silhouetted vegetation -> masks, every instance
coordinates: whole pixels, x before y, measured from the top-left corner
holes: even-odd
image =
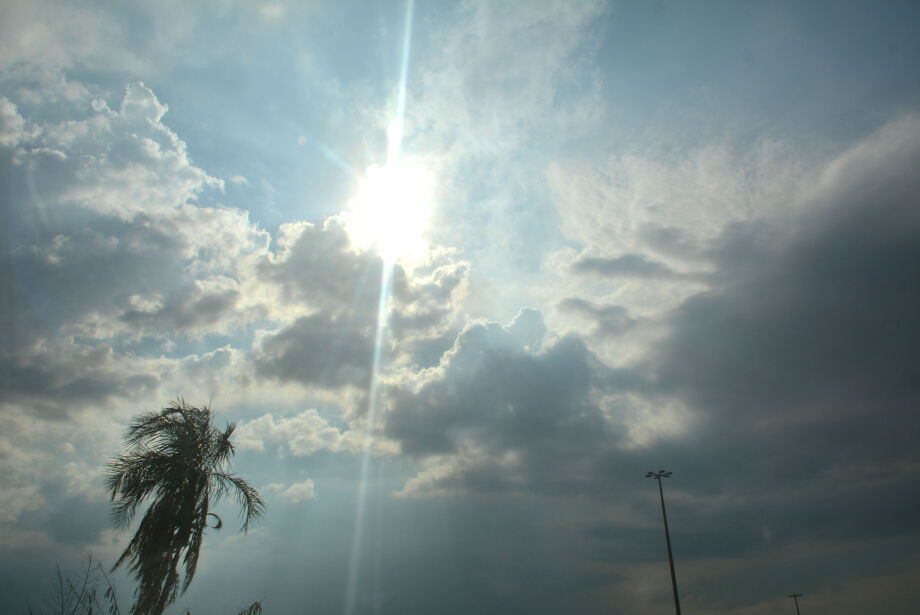
[[[131,541],[112,569],[126,564],[138,583],[131,615],[158,615],[182,593],[186,591],[194,577],[205,532],[210,527],[220,529],[223,521],[209,509],[226,495],[233,494],[239,503],[243,521],[241,531],[246,532],[252,522],[263,514],[264,503],[257,491],[242,479],[227,471],[234,448],[230,438],[235,428],[231,422],[222,431],[213,425],[210,407],[193,407],[180,398],[161,411],[144,413],[135,418],[125,435],[126,452],[116,457],[107,467],[106,486],[113,500],[112,517],[117,527],[129,526],[138,508],[149,501],[149,505]],[[257,602],[240,613],[252,614],[261,612],[261,604]],[[184,579],[180,585],[179,562],[184,568]],[[215,524],[209,527],[209,518],[213,518]]]
[[[106,573],[102,564],[89,553],[80,573],[76,577],[62,573],[60,565],[56,566],[56,577],[49,592],[37,610],[29,604],[26,611],[30,615],[122,615],[118,604],[115,586]],[[236,615],[262,615],[263,609],[261,601],[256,601],[236,613]],[[186,609],[185,615],[191,615],[191,611]]]
[[[26,608],[29,615],[88,615],[97,614],[120,615],[115,588],[102,566],[92,555],[88,555],[82,571],[76,578],[65,576],[60,567],[56,567],[56,579],[51,590],[38,611],[30,605]]]
[[[258,601],[240,611],[237,615],[261,615],[262,609],[261,602]]]

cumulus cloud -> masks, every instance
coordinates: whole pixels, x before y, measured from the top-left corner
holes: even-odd
[[[254,420],[241,423],[236,432],[237,442],[242,449],[265,450],[266,444],[280,446],[282,450],[299,457],[312,455],[321,451],[352,453],[360,452],[364,446],[364,435],[348,429],[342,430],[332,425],[314,409],[308,409],[295,416],[276,419],[270,412]]]
[[[161,121],[168,108],[141,81],[127,85],[118,111],[98,107],[89,118],[45,124],[37,135],[17,153],[18,162],[27,167],[34,178],[32,198],[38,202],[71,203],[98,213],[114,216],[128,223],[140,215],[154,215],[171,210],[194,199],[203,190],[210,188],[222,189],[223,183],[191,163],[184,142]]]
[[[278,329],[262,332],[253,345],[253,360],[260,374],[311,386],[366,388],[369,384],[377,337],[383,262],[376,252],[356,248],[350,241],[340,219],[332,217],[321,226],[305,223],[281,225],[275,249],[257,266],[261,279],[271,281],[280,300],[290,306],[287,314],[297,317]],[[441,335],[454,323],[467,274],[467,266],[445,254],[431,253],[429,261],[408,270],[398,264],[392,269],[385,317],[387,325],[384,354],[389,360],[401,355],[409,362],[416,346]]]
[[[314,499],[316,495],[314,483],[312,479],[307,478],[304,481],[286,486],[280,483],[272,483],[263,488],[265,492],[278,494],[281,499],[286,502],[292,504],[297,504],[306,500]]]
[[[386,393],[385,433],[400,443],[403,454],[427,461],[424,470],[404,486],[403,495],[474,491],[580,491],[626,435],[621,401],[607,396],[615,383],[627,384],[631,377],[605,368],[575,335],[548,341],[540,313],[524,309],[508,327],[493,323],[470,324],[457,338],[452,349],[443,356],[440,365],[422,373],[416,382],[390,387]]]
[[[188,287],[177,289],[164,304],[157,298],[145,299],[138,295],[131,295],[128,300],[130,308],[119,317],[125,324],[128,331],[148,330],[152,328],[162,331],[193,331],[222,320],[228,312],[232,311],[241,300],[241,292],[238,283],[231,278],[217,276],[203,280],[196,280]]]
[[[141,83],[128,84],[117,112],[94,102],[92,113],[71,111],[78,119],[52,122],[38,118],[13,157],[18,172],[24,174],[23,190],[10,196],[31,206],[11,209],[14,224],[23,230],[14,237],[11,248],[20,287],[45,320],[82,337],[97,339],[163,337],[182,331],[193,338],[214,332],[224,334],[268,315],[272,295],[261,289],[254,267],[268,251],[269,235],[250,221],[247,212],[234,208],[196,204],[200,192],[220,188],[223,184],[190,162],[184,142],[162,122],[168,107]],[[88,271],[96,283],[86,284]]]

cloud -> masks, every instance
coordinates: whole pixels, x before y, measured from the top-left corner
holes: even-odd
[[[765,215],[729,224],[703,242],[710,269],[705,286],[658,317],[660,333],[646,351],[615,370],[604,365],[585,342],[595,336],[615,337],[635,326],[625,306],[569,296],[558,307],[596,323],[588,333],[557,335],[535,326],[540,314],[524,312],[530,335],[513,335],[518,326],[484,322],[468,324],[436,366],[386,387],[384,430],[421,469],[397,491],[402,498],[476,493],[529,495],[548,498],[592,494],[568,529],[589,533],[586,556],[629,563],[630,576],[660,529],[644,518],[642,472],[660,467],[676,470],[678,478],[666,486],[669,516],[680,520],[672,534],[691,580],[685,591],[705,602],[707,575],[726,576],[706,567],[741,557],[782,566],[791,548],[831,549],[847,541],[905,540],[913,528],[906,512],[917,507],[916,494],[897,486],[917,480],[920,464],[912,442],[920,377],[910,360],[920,307],[906,291],[920,275],[920,218],[916,204],[920,122],[911,117],[894,121],[826,163],[811,186],[800,186],[787,218]],[[883,567],[879,559],[854,547],[852,558]],[[606,493],[615,501],[616,513],[604,510]]]
[[[0,11],[3,43],[0,49],[1,67],[7,68],[23,62],[35,65],[68,66],[77,58],[99,57],[108,16],[103,16],[94,12],[84,11],[64,3],[50,3],[24,4],[4,4]]]
[[[18,284],[46,323],[82,337],[114,341],[120,337],[138,340],[150,337],[162,339],[180,330],[193,339],[211,333],[225,334],[270,315],[273,295],[260,284],[254,267],[268,252],[270,236],[250,221],[247,212],[237,209],[193,204],[200,192],[222,188],[222,184],[189,161],[185,143],[162,122],[167,108],[149,88],[135,82],[127,86],[118,111],[111,111],[103,104],[95,104],[93,113],[69,111],[79,119],[52,121],[37,119],[13,157],[17,172],[23,174],[25,189],[9,196],[30,206],[11,208],[11,223],[21,230],[12,240],[11,251]],[[87,284],[87,272],[95,283]]]
[[[582,46],[590,24],[603,10],[602,3],[582,2],[575,6],[562,2],[546,2],[537,6],[499,5],[476,3],[460,7],[447,27],[432,33],[429,43],[435,48],[420,68],[418,81],[412,83],[414,103],[408,110],[409,126],[424,134],[425,139],[436,139],[442,151],[471,157],[500,155],[516,149],[526,140],[562,127],[585,112],[581,105],[591,109],[592,98],[566,97],[559,92],[564,84],[568,94],[582,86],[590,91],[593,82],[580,53],[591,52],[590,44]],[[602,105],[593,105],[596,114]]]
[[[633,153],[612,155],[600,166],[574,161],[555,161],[547,168],[547,182],[553,196],[564,234],[607,259],[606,267],[636,265],[636,259],[661,262],[663,266],[682,271],[691,267],[698,271],[707,270],[707,249],[726,229],[739,222],[775,218],[795,211],[800,189],[814,180],[818,170],[816,164],[807,154],[781,142],[767,139],[744,152],[728,146],[708,145],[662,157]]]
[[[130,309],[121,314],[120,318],[125,324],[128,331],[147,330],[153,329],[163,331],[193,331],[220,321],[237,306],[241,299],[239,284],[231,278],[216,276],[205,280],[197,280],[188,287],[177,289],[165,304],[156,300],[147,300],[137,295],[129,296]]]
[[[576,273],[583,274],[593,274],[613,278],[636,278],[648,280],[659,279],[676,279],[682,276],[661,263],[651,260],[640,254],[626,254],[619,257],[613,258],[583,256],[571,264],[571,270]]]
[[[127,365],[120,361],[109,345],[86,346],[40,339],[33,346],[20,348],[3,358],[4,386],[5,390],[4,401],[30,407],[39,415],[48,418],[60,418],[94,403],[117,397],[139,394],[154,388],[157,382],[155,375],[140,368],[141,364]]]
[[[920,217],[917,213],[918,179],[913,169],[920,157],[920,120],[910,117],[895,120],[827,162],[811,185],[801,187],[786,219],[766,216],[732,224],[706,244],[712,269],[706,286],[660,317],[665,333],[628,367],[648,378],[630,393],[645,402],[672,401],[684,406],[688,418],[678,430],[654,437],[642,446],[622,448],[610,459],[608,483],[621,475],[616,466],[644,469],[673,468],[681,478],[666,485],[669,518],[681,518],[675,541],[689,569],[699,571],[702,595],[707,560],[722,562],[744,554],[760,565],[774,557],[783,562],[792,557],[776,550],[811,544],[821,549],[838,548],[842,541],[908,540],[914,530],[905,512],[917,507],[916,494],[898,486],[918,480],[920,463],[910,435],[917,431],[918,376],[911,357],[913,340],[920,337],[917,300],[908,290],[920,273]],[[626,316],[614,306],[571,297],[560,308],[583,313],[599,324],[591,335],[603,335],[603,318]],[[630,558],[626,524],[614,518],[605,526],[623,561]],[[851,560],[863,558],[866,566],[887,565],[867,551]],[[632,501],[629,488],[620,498]]]
[[[244,0],[227,2],[219,10],[222,28],[208,28],[215,16],[204,7],[168,0],[157,8],[141,5],[125,7],[85,7],[58,0],[36,3],[3,3],[0,8],[0,69],[12,72],[25,65],[32,71],[80,69],[99,71],[116,71],[121,74],[150,76],[165,73],[177,66],[202,66],[259,42],[274,31],[270,26],[276,20],[265,18],[284,14],[284,7],[277,3],[260,7]],[[303,17],[315,8],[295,3],[287,8]],[[231,30],[237,31],[234,37],[224,35]],[[262,22],[269,28],[254,27]]]
[[[32,197],[35,201],[74,204],[92,211],[130,222],[140,215],[156,215],[173,209],[192,200],[204,189],[222,189],[224,184],[191,163],[184,142],[161,121],[168,108],[141,82],[128,84],[118,112],[102,108],[86,119],[44,124],[35,137],[17,152],[17,162],[28,169],[34,180]]]
[[[575,313],[594,322],[594,330],[590,333],[592,337],[596,336],[605,337],[618,336],[634,327],[638,322],[628,314],[628,310],[622,306],[614,305],[599,305],[580,298],[570,297],[561,301],[557,306],[560,311]]]
[[[252,358],[260,374],[313,387],[368,387],[377,337],[383,262],[377,252],[359,249],[352,245],[339,218],[331,217],[321,226],[306,223],[285,224],[279,230],[275,250],[261,261],[257,269],[261,280],[271,282],[280,301],[288,305],[287,314],[297,317],[278,329],[261,332],[253,344]],[[459,302],[464,292],[468,266],[448,252],[431,252],[428,261],[407,269],[397,263],[391,272],[386,318],[389,324],[383,341],[385,358],[411,362],[416,347],[443,334],[455,321]]]
[[[274,483],[267,485],[262,489],[268,493],[277,493],[283,501],[292,504],[297,504],[306,500],[314,499],[316,496],[314,483],[312,479],[307,478],[302,482],[298,483],[294,483],[288,486],[278,483]]]
[[[5,97],[0,97],[0,146],[7,147],[12,147],[18,144],[23,135],[25,123],[24,119],[19,114],[15,104]]]
[[[261,375],[296,381],[308,385],[335,388],[349,385],[364,388],[370,386],[370,377],[375,345],[375,332],[372,321],[355,322],[326,313],[319,313],[300,318],[291,325],[258,340],[258,349],[255,353],[254,362]],[[317,352],[321,347],[326,352]]]
[[[624,441],[626,429],[622,427],[616,401],[604,397],[614,383],[625,378],[603,366],[576,336],[547,341],[540,313],[524,309],[508,327],[492,323],[469,324],[457,338],[452,349],[443,356],[440,365],[421,373],[418,381],[390,387],[385,394],[385,434],[400,443],[403,454],[425,461],[424,471],[404,485],[403,496],[434,493],[544,491],[581,492],[605,457]]]
[[[516,266],[537,267],[540,252],[557,234],[542,223],[550,208],[541,169],[551,154],[598,128],[605,115],[600,79],[589,63],[597,49],[597,23],[607,10],[601,2],[543,2],[525,5],[513,3],[472,3],[453,6],[442,25],[420,30],[411,53],[419,60],[410,76],[403,151],[437,176],[436,213],[428,236],[441,245],[462,246],[466,257],[480,262],[485,276]]]
[[[920,160],[920,120],[908,117],[888,125],[829,164],[821,182],[808,193],[809,205],[796,217],[795,234],[768,224],[744,227],[727,232],[716,253],[719,265],[716,288],[687,300],[671,317],[672,335],[659,350],[661,382],[711,416],[713,432],[742,446],[768,447],[782,438],[790,451],[773,462],[787,472],[802,464],[816,471],[831,464],[896,463],[912,457],[906,435],[918,397],[912,342],[920,335],[919,304],[909,289],[920,272],[920,220],[915,196],[920,188],[913,165]]]
[[[357,453],[364,449],[364,435],[351,430],[342,430],[332,425],[314,409],[308,409],[295,416],[276,420],[270,412],[253,420],[241,423],[236,432],[237,444],[243,449],[264,450],[266,443],[271,444],[282,445],[287,452],[298,457],[309,456],[324,450],[335,453]]]

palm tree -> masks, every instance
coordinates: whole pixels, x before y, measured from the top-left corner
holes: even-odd
[[[139,506],[146,501],[150,503],[131,541],[114,566],[113,571],[125,562],[138,582],[131,614],[136,615],[160,615],[167,605],[175,601],[180,592],[178,567],[181,559],[185,570],[181,593],[185,592],[194,576],[209,517],[215,518],[214,529],[220,529],[223,521],[208,509],[227,494],[234,494],[241,508],[242,531],[246,532],[252,522],[264,513],[264,503],[257,491],[242,479],[227,472],[234,449],[230,438],[235,428],[231,422],[222,431],[213,425],[209,406],[194,407],[179,399],[160,411],[143,413],[134,419],[125,435],[126,452],[116,457],[107,467],[106,486],[113,500],[112,517],[117,527],[129,526]]]

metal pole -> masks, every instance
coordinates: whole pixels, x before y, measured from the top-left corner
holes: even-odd
[[[676,578],[669,532],[663,495],[661,476],[656,477],[658,482],[662,509],[667,548],[673,594],[675,606],[676,615],[681,615]]]
[[[799,593],[794,593],[787,596],[793,598],[795,604],[796,612],[797,615],[800,615],[799,608],[797,600],[797,598],[803,596],[803,594]]]
[[[649,472],[644,475],[648,478],[655,478],[658,482],[665,532],[670,572],[676,615],[681,615],[677,585],[668,525],[661,481],[662,477],[670,477],[672,473],[662,469],[657,472]]]

